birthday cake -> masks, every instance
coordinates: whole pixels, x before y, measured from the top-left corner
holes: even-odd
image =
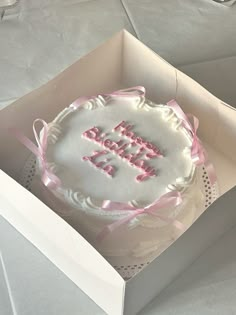
[[[157,104],[145,98],[144,88],[133,88],[105,95],[84,99],[79,99],[60,112],[52,122],[44,126],[41,131],[39,141],[43,152],[38,158],[36,180],[40,178],[44,183],[43,198],[98,250],[105,256],[131,256],[139,257],[147,255],[157,249],[161,241],[173,238],[175,234],[183,230],[193,222],[196,210],[203,201],[203,196],[198,179],[198,173],[199,167],[203,162],[200,152],[202,147],[193,127],[176,102],[171,102],[167,104]]]

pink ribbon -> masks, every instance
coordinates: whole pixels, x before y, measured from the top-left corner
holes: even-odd
[[[194,115],[190,114],[185,114],[175,100],[172,100],[166,104],[172,108],[178,118],[181,120],[182,124],[191,135],[193,140],[191,148],[191,155],[192,159],[196,165],[204,165],[208,175],[211,185],[214,185],[217,179],[216,177],[216,173],[214,169],[213,165],[209,160],[206,150],[202,146],[201,142],[197,136],[197,132],[199,125],[199,121]],[[191,124],[189,119],[193,120]]]
[[[97,239],[99,241],[101,241],[111,233],[124,224],[127,224],[141,214],[150,214],[158,217],[162,220],[171,223],[179,229],[183,231],[184,227],[182,223],[178,221],[159,214],[158,211],[169,207],[175,207],[181,204],[182,200],[180,193],[176,191],[167,193],[149,205],[143,208],[137,208],[130,205],[126,203],[114,202],[107,200],[103,202],[102,209],[108,211],[120,210],[121,211],[132,211],[132,213],[127,216],[108,225],[98,234]]]
[[[146,92],[145,88],[142,86],[137,86],[129,88],[115,91],[114,92],[106,94],[101,94],[101,96],[106,97],[129,97],[144,96]],[[76,109],[83,103],[94,98],[98,97],[100,95],[93,95],[95,96],[81,97],[79,98],[72,103],[71,106],[72,107]]]
[[[108,225],[98,234],[97,238],[100,242],[108,235],[124,224],[129,223],[139,215],[144,214],[148,214],[156,216],[162,220],[172,224],[180,230],[184,230],[184,227],[182,223],[174,219],[172,219],[158,213],[159,210],[171,207],[177,207],[182,201],[181,194],[178,192],[169,192],[164,195],[149,205],[143,208],[137,208],[125,203],[115,202],[109,200],[103,201],[102,209],[106,211],[112,211],[116,210],[125,211],[131,211],[131,213],[123,218]],[[11,131],[19,141],[25,145],[33,154],[39,158],[41,164],[42,174],[41,180],[45,186],[52,189],[60,186],[62,181],[54,174],[50,170],[47,164],[45,155],[47,147],[48,126],[46,122],[40,119],[36,119],[33,124],[33,130],[37,145],[36,145],[20,131],[11,127]],[[166,104],[171,107],[186,129],[191,135],[193,139],[191,150],[191,156],[196,165],[204,164],[210,180],[212,184],[217,180],[213,166],[209,161],[200,141],[197,136],[197,131],[199,124],[199,122],[197,118],[191,115],[185,115],[184,113],[175,100],[173,100]],[[130,88],[116,91],[109,94],[102,94],[102,96],[119,96],[128,97],[145,96],[145,87],[139,86]],[[92,96],[90,97],[81,97],[70,105],[77,109],[82,103],[98,96]],[[35,124],[39,121],[43,126],[41,140],[36,131]],[[191,124],[188,118],[193,119],[193,124]]]
[[[45,155],[46,153],[47,146],[48,126],[47,124],[44,120],[40,119],[36,119],[33,123],[33,131],[37,144],[37,146],[19,130],[15,128],[10,128],[9,131],[24,145],[40,160],[42,173],[41,179],[44,185],[51,189],[53,189],[61,185],[60,179],[54,174],[52,172],[49,168],[47,164]],[[42,135],[41,140],[39,137],[36,131],[36,127],[35,126],[37,122],[41,122],[43,126],[42,131]]]

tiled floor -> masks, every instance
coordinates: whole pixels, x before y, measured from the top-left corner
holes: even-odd
[[[233,43],[236,35],[235,21],[236,15],[236,5],[229,8],[222,5],[211,0],[169,0],[161,1],[149,0],[145,1],[141,0],[123,0],[124,5],[134,28],[139,38],[140,39],[163,57],[176,66],[216,59],[236,54],[236,45]]]

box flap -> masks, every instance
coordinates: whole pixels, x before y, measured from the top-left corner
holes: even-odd
[[[104,309],[109,312],[113,307],[113,305],[122,305],[124,288],[125,282],[121,277],[109,263],[76,231],[38,199],[2,171],[0,171],[0,182],[5,184],[1,188],[0,197],[1,203],[0,214],[8,221],[24,236],[28,239],[61,270],[99,305],[102,303]],[[110,296],[108,300],[106,292],[110,292]],[[90,290],[92,286],[95,290]]]
[[[124,315],[132,315],[137,314],[138,311],[165,288],[169,284],[192,262],[207,248],[210,246],[228,230],[235,226],[236,220],[235,202],[236,198],[236,187],[235,187],[222,196],[205,211],[195,223],[175,242],[164,252],[141,272],[135,277],[128,281],[126,289],[125,310]],[[148,288],[148,290],[142,290],[141,288]]]

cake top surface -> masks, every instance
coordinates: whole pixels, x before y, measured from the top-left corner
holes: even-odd
[[[127,97],[123,96],[109,97],[99,96],[81,104],[78,108],[71,106],[65,109],[49,124],[48,143],[46,155],[47,161],[62,183],[60,190],[65,196],[76,194],[78,202],[88,198],[96,205],[100,205],[103,199],[122,202],[131,202],[136,206],[149,204],[171,190],[183,190],[192,181],[195,169],[190,152],[192,141],[191,137],[169,106],[154,103],[148,100],[143,96]]]

